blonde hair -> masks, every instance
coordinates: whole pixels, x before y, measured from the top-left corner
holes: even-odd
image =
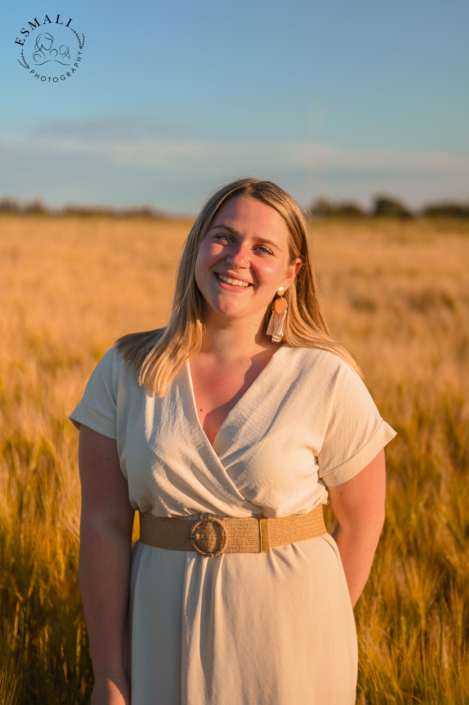
[[[301,257],[302,265],[294,281],[285,294],[288,305],[283,341],[294,347],[322,348],[339,356],[361,375],[358,365],[345,347],[332,339],[320,305],[315,274],[312,264],[306,222],[299,207],[291,196],[275,183],[251,178],[242,178],[220,188],[206,201],[193,225],[187,238],[179,265],[170,319],[165,328],[125,335],[116,341],[117,350],[122,354],[125,361],[132,365],[139,385],[143,385],[162,397],[180,370],[201,348],[204,335],[204,324],[202,314],[202,297],[195,280],[195,264],[200,245],[220,207],[230,199],[241,196],[254,198],[274,208],[286,222],[289,233],[290,263]],[[266,326],[271,308],[271,303],[267,308],[264,322]]]

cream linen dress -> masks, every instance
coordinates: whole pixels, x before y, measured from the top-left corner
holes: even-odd
[[[69,417],[78,429],[81,423],[117,441],[121,469],[128,482],[131,506],[159,517],[214,515],[232,517],[279,517],[310,512],[317,504],[328,504],[327,487],[341,484],[360,472],[396,434],[381,417],[363,382],[347,363],[329,351],[282,345],[226,417],[212,446],[202,428],[196,410],[189,364],[184,367],[162,399],[137,384],[133,371],[113,346],[95,367],[81,401]],[[136,542],[133,547],[127,648],[133,705],[352,705],[355,701],[358,654],[354,617],[338,548],[330,534],[255,554],[225,554],[212,559],[193,552],[164,550]]]

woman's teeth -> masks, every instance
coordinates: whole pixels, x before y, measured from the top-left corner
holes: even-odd
[[[243,287],[241,288],[247,288],[249,285],[249,283],[234,279],[230,277],[217,273],[217,277],[222,281],[231,285]]]

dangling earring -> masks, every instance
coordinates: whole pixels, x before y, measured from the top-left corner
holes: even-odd
[[[285,290],[284,287],[279,287],[276,294],[280,297],[274,301],[272,307],[272,312],[266,333],[271,338],[273,342],[281,342],[283,336],[288,305],[284,297]]]

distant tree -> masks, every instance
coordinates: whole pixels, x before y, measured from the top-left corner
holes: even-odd
[[[469,218],[469,203],[465,204],[454,202],[441,202],[427,205],[421,210],[421,214],[428,217],[466,218]]]
[[[123,216],[141,216],[155,218],[162,218],[162,213],[150,205],[141,205],[143,206],[131,207],[121,209],[119,214]]]
[[[372,215],[376,217],[383,217],[403,219],[413,217],[412,212],[400,201],[392,197],[381,195],[375,197],[372,208]]]
[[[30,202],[25,204],[24,208],[24,212],[28,214],[36,215],[43,214],[48,214],[49,210],[46,204],[42,200],[38,199],[34,199],[34,200]]]
[[[161,212],[149,205],[130,207],[117,208],[110,206],[103,206],[101,205],[91,206],[68,203],[63,209],[64,215],[85,216],[137,217],[141,216],[153,218],[163,218],[162,212]]]
[[[0,199],[0,212],[7,212],[21,214],[21,215],[49,213],[49,209],[45,203],[39,199],[37,199],[30,201],[21,201],[15,197],[5,196]]]
[[[310,208],[309,211],[310,215],[322,217],[363,217],[367,215],[360,205],[353,202],[332,202],[323,197],[317,199]]]
[[[346,217],[362,217],[366,216],[366,213],[362,207],[358,204],[351,202],[344,202],[338,205],[338,215]]]
[[[317,198],[310,207],[308,211],[310,215],[314,216],[323,217],[329,217],[332,213],[332,206],[329,200],[325,198]]]
[[[18,199],[9,196],[5,196],[0,199],[0,212],[13,213],[22,213],[22,206]]]
[[[132,206],[120,208],[116,208],[111,206],[95,205],[82,205],[71,203],[66,204],[62,209],[56,209],[48,206],[45,202],[40,199],[36,199],[29,201],[24,201],[12,196],[7,195],[0,198],[0,213],[14,213],[20,215],[38,215],[42,214],[53,215],[95,216],[134,217],[164,218],[169,216],[150,205]]]
[[[64,206],[62,210],[64,215],[79,216],[111,215],[115,215],[115,212],[111,208],[107,208],[103,206],[91,206],[69,203]]]

